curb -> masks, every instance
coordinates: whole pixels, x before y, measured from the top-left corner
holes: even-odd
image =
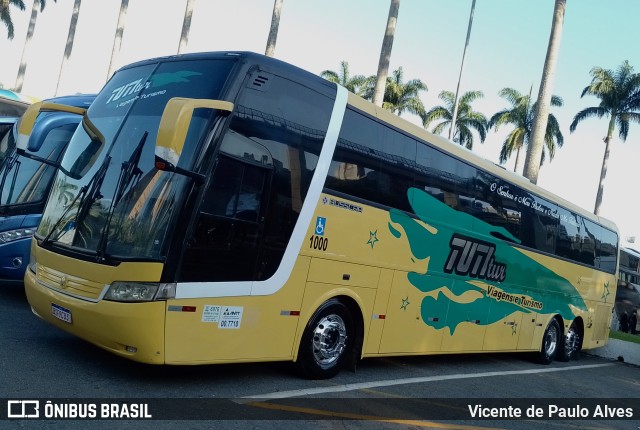
[[[640,344],[616,339],[609,339],[607,344],[605,346],[595,349],[585,351],[585,353],[605,358],[612,359],[635,365],[640,367]]]

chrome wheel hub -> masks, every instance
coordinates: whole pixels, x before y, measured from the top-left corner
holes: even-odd
[[[323,317],[318,323],[314,330],[312,344],[314,360],[321,366],[329,366],[335,363],[340,357],[345,349],[347,338],[346,326],[343,320],[340,316],[334,314]]]
[[[557,346],[558,336],[558,332],[556,327],[552,325],[547,331],[545,338],[544,346],[545,350],[545,354],[550,357],[553,355],[556,350]]]
[[[577,351],[580,340],[579,335],[576,330],[572,327],[566,334],[565,343],[565,350],[568,355],[570,355]]]

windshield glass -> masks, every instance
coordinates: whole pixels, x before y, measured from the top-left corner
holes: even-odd
[[[54,166],[48,165],[36,160],[18,155],[16,150],[13,130],[5,136],[0,144],[0,200],[0,204],[3,208],[8,205],[19,205],[40,202],[46,198],[50,183],[56,170]],[[37,151],[26,151],[26,153],[57,162],[66,144],[71,137],[76,127],[76,124],[69,124],[52,130],[48,133],[41,146]]]
[[[168,100],[175,97],[218,99],[233,62],[228,60],[187,60],[150,63],[118,72],[98,95],[72,139],[64,158],[37,234],[46,241],[92,254],[106,254],[113,258],[161,260],[169,221],[179,209],[183,196],[182,190],[190,179],[155,169],[154,148],[161,116]],[[192,155],[197,153],[196,147],[202,140],[212,121],[212,110],[200,109],[194,114],[184,147],[184,156],[179,163],[187,168],[193,164]]]
[[[11,128],[4,134],[0,140],[0,169],[4,169],[4,165],[8,160],[10,156],[15,150],[16,146],[15,133],[10,130],[14,127],[11,124]]]

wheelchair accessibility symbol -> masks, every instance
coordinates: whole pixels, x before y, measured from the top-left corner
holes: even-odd
[[[317,217],[317,219],[315,229],[315,234],[319,236],[323,236],[325,231],[326,222],[326,218],[322,217]]]

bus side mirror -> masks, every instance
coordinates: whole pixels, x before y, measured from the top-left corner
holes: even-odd
[[[79,115],[83,115],[86,109],[60,104],[48,102],[38,102],[29,106],[20,119],[17,127],[18,135],[16,141],[16,148],[19,153],[24,153],[25,150],[30,149],[29,144],[30,137],[33,131],[38,115],[42,112],[64,112]]]
[[[158,170],[169,171],[174,172],[188,176],[200,181],[203,179],[199,174],[179,168],[178,165],[192,118],[194,110],[198,108],[202,108],[215,109],[227,114],[233,111],[234,105],[230,102],[218,100],[184,98],[174,97],[168,101],[160,121],[155,148],[155,165]]]
[[[69,125],[78,125],[83,117],[74,114],[64,113],[57,113],[39,119],[29,138],[26,149],[31,152],[38,152],[49,134],[54,130]],[[17,148],[18,152],[24,152],[21,148]]]

